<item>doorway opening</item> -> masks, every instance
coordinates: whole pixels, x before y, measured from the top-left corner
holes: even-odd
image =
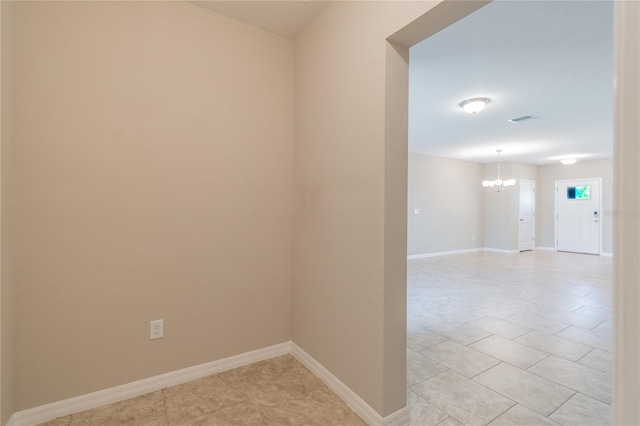
[[[491,166],[485,166],[473,144],[460,149],[460,158],[445,154],[452,147],[445,135],[434,152],[412,152],[410,141],[409,174],[412,175],[412,163],[426,162],[445,163],[446,179],[437,180],[444,175],[439,171],[422,190],[429,192],[433,205],[412,205],[412,190],[418,186],[409,180],[408,235],[409,244],[416,238],[411,225],[421,222],[423,227],[432,231],[429,236],[432,252],[414,253],[409,246],[409,281],[418,282],[418,287],[408,289],[408,368],[409,406],[426,402],[440,409],[444,414],[462,423],[489,422],[502,415],[514,422],[529,416],[538,420],[569,418],[578,415],[575,407],[585,402],[598,409],[590,413],[592,419],[609,419],[611,410],[612,308],[611,259],[603,259],[595,268],[603,273],[593,280],[595,270],[589,271],[581,256],[532,249],[543,248],[534,238],[541,231],[547,239],[541,243],[554,246],[554,219],[547,209],[555,202],[555,188],[546,186],[542,196],[538,194],[542,185],[562,175],[553,165],[541,162],[526,163],[524,158],[539,147],[529,143],[501,169],[518,181],[518,187],[508,195],[483,192],[480,187],[472,196],[467,191],[491,172]],[[508,399],[495,401],[503,410],[492,419],[476,418],[471,407],[445,403],[448,385],[452,396],[458,390],[476,388],[481,393],[486,388]],[[558,383],[552,372],[572,368],[576,373],[561,385],[574,392],[540,405],[519,393],[523,387],[537,387],[542,393],[551,392]],[[591,377],[601,385],[597,394],[581,387],[576,378],[581,375]],[[587,352],[570,354],[557,352],[553,345],[566,343],[576,349],[582,345]],[[428,220],[434,216],[430,209],[454,220],[447,223]],[[486,247],[488,235],[507,244],[499,247]],[[522,202],[521,191],[533,191],[532,201]],[[440,47],[438,53],[443,57],[460,51]],[[535,213],[537,204],[545,212],[542,224]],[[456,215],[462,205],[467,214],[466,221]],[[437,106],[427,106],[420,112],[431,111],[437,116]],[[453,241],[465,241],[466,246],[446,246]],[[527,274],[536,274],[544,279],[538,281],[527,278]],[[486,248],[510,253],[485,254]],[[412,136],[412,112],[410,108],[409,141]],[[513,388],[500,387],[505,381],[517,385]],[[481,207],[473,206],[473,199],[480,199]],[[455,252],[456,256],[429,258]],[[561,267],[557,269],[547,268],[549,262]],[[570,277],[564,275],[568,269],[576,273]],[[448,112],[453,118],[455,102]],[[450,133],[457,134],[462,126],[458,126]],[[530,251],[520,256],[511,252]],[[461,88],[463,80],[453,78]],[[525,298],[515,297],[519,291]],[[482,394],[490,399],[494,394]],[[473,93],[478,96],[492,93]],[[611,153],[606,161],[612,162]]]

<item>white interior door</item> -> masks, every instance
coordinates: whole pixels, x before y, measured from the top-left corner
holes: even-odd
[[[535,241],[535,181],[522,179],[520,182],[519,205],[519,251],[533,250]]]
[[[593,254],[600,254],[601,226],[601,179],[582,179],[584,180],[562,181],[556,181],[556,222],[557,250]]]

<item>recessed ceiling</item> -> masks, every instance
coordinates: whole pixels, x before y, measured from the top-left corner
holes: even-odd
[[[562,157],[591,159],[610,158],[613,154],[613,5],[611,1],[495,1],[410,49],[410,100],[409,151],[484,163],[497,161],[496,149],[502,149],[502,160],[539,164],[555,163]],[[492,100],[483,111],[476,114],[465,113],[458,105],[466,98],[487,97]],[[507,120],[531,115],[537,119],[514,123]]]
[[[293,38],[301,31],[303,27],[325,8],[331,2],[327,1],[299,0],[293,1],[257,1],[191,1],[190,2],[231,18],[286,37]]]

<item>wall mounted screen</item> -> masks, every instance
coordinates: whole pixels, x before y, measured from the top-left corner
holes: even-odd
[[[567,199],[583,199],[587,200],[591,198],[590,193],[591,186],[585,186],[567,187]]]

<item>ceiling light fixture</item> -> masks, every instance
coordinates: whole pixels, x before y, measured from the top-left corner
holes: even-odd
[[[502,150],[500,149],[496,150],[498,154],[498,176],[496,180],[490,181],[486,181],[486,180],[482,182],[483,187],[493,190],[497,192],[500,192],[515,185],[516,181],[513,179],[506,180],[502,180],[500,176],[500,154]]]
[[[489,98],[485,98],[481,97],[482,98],[474,98],[468,99],[464,101],[459,104],[462,109],[466,112],[471,114],[475,114],[478,112],[482,111],[491,100]]]
[[[576,163],[577,159],[575,158],[569,158],[565,159],[561,159],[560,162],[564,165],[570,165]]]

